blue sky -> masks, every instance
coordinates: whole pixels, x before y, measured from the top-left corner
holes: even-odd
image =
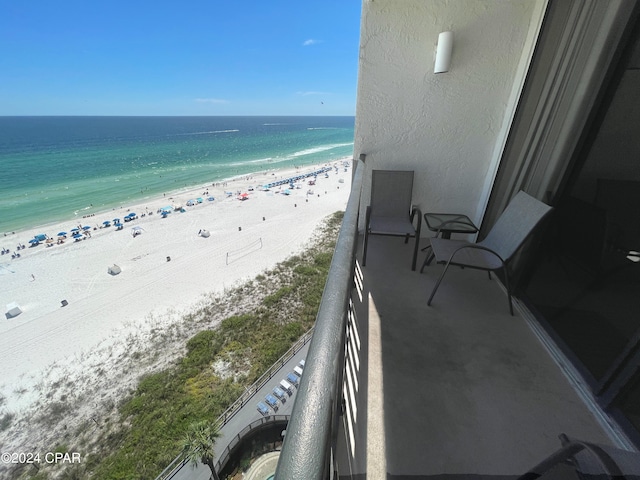
[[[53,1],[33,0],[3,0],[0,4],[0,115],[355,115],[355,105],[361,1],[357,0],[230,0],[156,0],[68,0]]]

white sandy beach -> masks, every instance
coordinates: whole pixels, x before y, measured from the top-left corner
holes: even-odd
[[[96,366],[91,351],[113,344],[122,349],[128,334],[142,328],[145,321],[154,316],[165,318],[168,311],[177,314],[188,311],[207,293],[218,292],[249,279],[303,248],[322,219],[332,213],[345,208],[350,186],[351,168],[345,169],[341,161],[335,161],[328,178],[320,174],[314,187],[306,180],[289,195],[279,194],[280,186],[268,191],[259,191],[257,186],[281,178],[286,178],[316,170],[324,165],[243,177],[219,186],[204,183],[198,189],[171,194],[139,205],[132,205],[86,218],[71,218],[66,222],[0,237],[0,247],[14,252],[18,243],[26,244],[19,259],[7,254],[0,256],[0,305],[3,309],[0,319],[0,398],[4,397],[0,410],[18,415],[44,393],[33,388],[52,372],[52,367],[66,364],[84,372]],[[78,241],[68,238],[64,244],[29,246],[29,241],[35,234],[44,233],[54,238],[59,231],[68,231],[79,224],[92,226],[91,237]],[[139,219],[124,223],[124,229],[99,228],[104,220],[123,217],[129,212],[136,212]],[[165,218],[156,212],[160,207],[182,204],[186,212],[173,212]],[[6,305],[16,301],[23,312],[14,318],[5,318]],[[108,267],[115,264],[121,268],[121,274],[108,274]],[[200,197],[205,201],[194,206],[187,206],[188,200]],[[249,192],[249,198],[240,202],[235,194]],[[201,228],[210,231],[208,239],[197,234]],[[140,227],[142,233],[134,237],[132,227]],[[225,191],[235,192],[227,197]]]

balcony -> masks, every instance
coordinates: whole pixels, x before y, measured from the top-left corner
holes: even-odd
[[[353,189],[313,338],[276,475],[277,479],[312,478],[404,479],[408,478],[487,479],[517,477],[560,447],[559,433],[595,443],[620,445],[625,441],[614,425],[588,402],[589,394],[572,383],[536,333],[535,324],[518,310],[515,316],[510,316],[505,292],[497,279],[489,280],[485,272],[451,268],[430,307],[425,302],[443,266],[431,265],[422,273],[411,271],[412,245],[397,237],[370,237],[367,267],[360,268],[362,238],[356,234],[357,204],[362,173],[361,167],[354,178]],[[355,283],[348,274],[355,269]]]
[[[522,316],[509,314],[505,292],[496,280],[489,280],[484,271],[454,269],[448,273],[431,306],[426,306],[426,300],[443,267],[431,265],[421,274],[410,271],[411,247],[398,238],[377,236],[370,239],[367,267],[363,269],[363,296],[354,298],[356,314],[351,326],[353,337],[358,337],[349,350],[345,372],[346,396],[338,447],[338,470],[341,477],[366,473],[368,478],[398,478],[447,474],[508,475],[521,474],[561,446],[557,436],[563,432],[570,436],[598,443],[611,443],[608,437]]]

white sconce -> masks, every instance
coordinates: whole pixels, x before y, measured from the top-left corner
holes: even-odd
[[[450,66],[453,43],[453,32],[447,31],[439,34],[438,43],[437,43],[435,60],[434,73],[443,73],[448,71]]]

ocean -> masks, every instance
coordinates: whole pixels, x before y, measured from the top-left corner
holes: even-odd
[[[318,164],[353,156],[354,117],[0,117],[0,234],[67,220],[159,196],[167,192],[208,184],[241,175],[281,168]]]

